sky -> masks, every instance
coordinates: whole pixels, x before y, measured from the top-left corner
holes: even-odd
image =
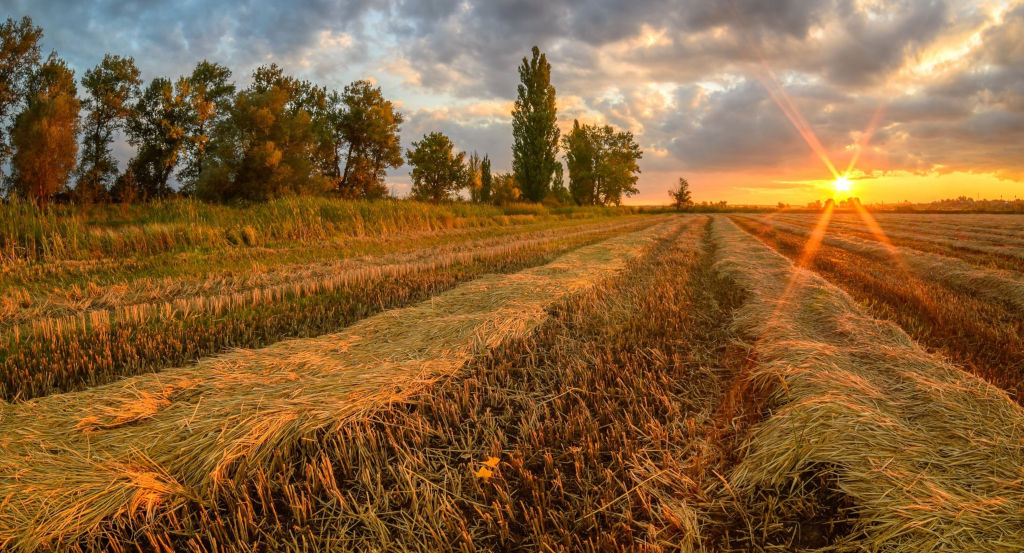
[[[110,53],[135,57],[145,79],[186,74],[200,58],[229,65],[242,87],[255,67],[273,61],[292,74],[338,90],[355,79],[372,79],[408,118],[401,131],[404,146],[435,129],[448,134],[459,149],[490,154],[496,171],[511,169],[511,110],[515,96],[518,64],[535,43],[548,55],[562,129],[568,129],[574,119],[631,130],[644,151],[638,193],[628,203],[667,203],[667,190],[682,176],[688,178],[696,201],[727,201],[733,204],[800,204],[836,196],[833,180],[847,175],[854,194],[866,202],[925,201],[956,196],[1024,198],[1024,0],[587,0],[302,0],[142,1],[120,0],[0,0],[4,14],[30,17],[44,29],[44,50],[56,50],[80,75]],[[399,196],[408,191],[408,166],[389,172],[388,183]]]

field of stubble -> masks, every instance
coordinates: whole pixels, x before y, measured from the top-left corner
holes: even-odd
[[[260,213],[183,213],[167,221],[63,226],[42,220],[33,233],[0,232],[0,549],[13,551],[1021,551],[1024,542],[1024,216],[776,213],[761,215],[648,214],[624,211],[299,205],[279,204]]]

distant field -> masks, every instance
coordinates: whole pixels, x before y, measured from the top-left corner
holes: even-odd
[[[793,551],[1014,551],[1024,543],[1024,216],[879,214],[877,227],[854,214],[836,214],[824,228],[819,214],[665,214],[623,209],[560,209],[292,199],[254,207],[220,207],[188,202],[45,215],[13,204],[0,228],[0,549],[16,551]]]

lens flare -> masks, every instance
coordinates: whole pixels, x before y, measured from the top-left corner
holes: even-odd
[[[833,188],[836,194],[847,194],[851,192],[852,186],[851,182],[847,176],[842,176],[833,181]]]

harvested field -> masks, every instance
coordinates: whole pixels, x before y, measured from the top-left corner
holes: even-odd
[[[818,236],[810,216],[605,214],[598,217],[545,216],[402,234],[317,249],[295,242],[268,248],[266,265],[244,248],[227,248],[220,269],[148,274],[146,269],[66,273],[91,284],[79,297],[8,281],[11,298],[19,285],[30,298],[21,307],[12,299],[1,323],[15,353],[39,344],[73,343],[93,361],[111,357],[88,317],[103,317],[134,332],[120,342],[159,351],[144,367],[55,379],[66,349],[21,370],[26,377],[52,380],[34,389],[9,376],[11,402],[0,403],[0,549],[22,552],[83,551],[225,552],[322,551],[1016,551],[1024,549],[1024,409],[1020,408],[1023,272],[964,253],[875,240],[843,221]],[[962,226],[977,238],[1015,230],[958,219],[934,223]],[[20,261],[22,276],[56,260]],[[236,336],[207,346],[204,335]],[[139,267],[160,264],[146,253]]]
[[[97,291],[105,309],[80,301],[76,307],[50,297],[39,301],[51,310],[73,313],[59,318],[39,317],[34,309],[26,308],[19,317],[26,322],[0,329],[0,399],[23,399],[88,387],[120,378],[183,364],[230,347],[250,347],[268,344],[287,337],[312,336],[329,332],[382,309],[408,304],[485,273],[513,271],[541,263],[575,247],[652,223],[652,219],[592,223],[478,242],[457,241],[439,248],[434,255],[420,249],[366,260],[351,260],[323,265],[284,266],[273,271],[260,271],[246,279],[233,276],[195,285],[179,279],[164,279],[158,289],[171,290],[163,300],[133,303],[114,296],[127,285]],[[185,297],[182,288],[206,291]]]
[[[930,349],[947,357],[1009,392],[1019,401],[1024,397],[1024,310],[1020,309],[1022,274],[1018,272],[977,267],[957,258],[940,256],[898,246],[892,250],[878,243],[852,237],[831,228],[821,238],[821,244],[807,264],[857,299],[874,316],[895,322],[917,340]],[[800,259],[809,241],[810,232],[802,227],[777,222],[743,217],[735,221],[794,261]]]
[[[746,456],[731,476],[731,486],[748,501],[746,517],[759,521],[752,534],[773,537],[789,521],[817,508],[822,485],[828,486],[842,518],[843,532],[833,540],[833,550],[868,551],[948,551],[1019,550],[1024,539],[1024,411],[998,389],[923,350],[898,326],[872,318],[844,293],[811,272],[797,268],[724,219],[715,227],[722,250],[720,268],[751,295],[736,317],[743,333],[756,339],[757,366],[750,376],[755,390],[766,390],[771,417],[755,427],[748,439]]]
[[[970,237],[945,229],[931,229],[927,223],[908,221],[889,227],[885,222],[890,219],[882,217],[878,220],[884,226],[886,239],[892,244],[961,258],[979,266],[1021,271],[1024,266],[1024,245],[1018,244],[1016,239],[986,234],[979,238],[975,232]],[[860,238],[878,240],[877,234],[856,215],[838,214],[828,227]],[[771,218],[812,229],[818,216],[804,216],[782,215]],[[1005,216],[1006,229],[1024,228],[1024,218]]]
[[[213,488],[236,479],[240,471],[267,464],[282,447],[338,425],[381,402],[400,400],[428,382],[452,373],[476,351],[494,347],[529,331],[543,320],[545,307],[621,269],[627,260],[641,254],[653,238],[679,225],[675,220],[636,234],[627,234],[570,253],[545,266],[510,275],[482,277],[417,306],[391,311],[352,325],[342,333],[281,342],[260,350],[245,350],[209,359],[191,367],[165,371],[157,376],[132,378],[77,394],[62,395],[2,408],[5,459],[0,463],[10,475],[0,482],[0,497],[8,498],[0,522],[0,541],[14,540],[32,545],[94,528],[101,522],[116,515],[131,516],[190,497],[208,496]],[[25,520],[16,513],[34,513]]]

